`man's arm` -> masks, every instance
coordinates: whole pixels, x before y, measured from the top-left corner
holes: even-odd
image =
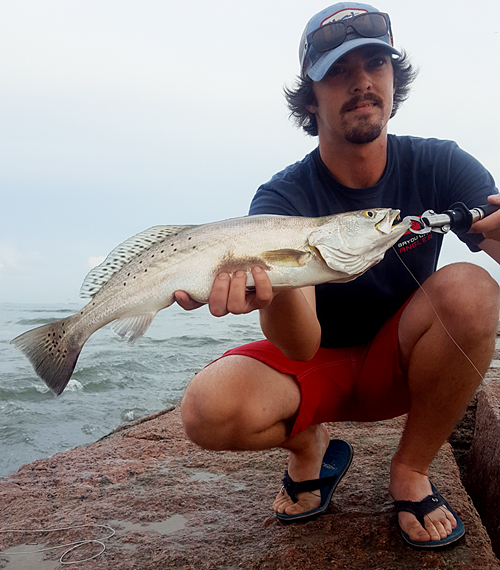
[[[319,349],[321,338],[321,328],[316,313],[315,287],[311,286],[300,289],[287,290],[277,294],[270,305],[266,308],[260,310],[260,317],[261,327],[267,339],[280,349],[284,355],[293,360],[306,361],[311,359]]]
[[[478,245],[484,251],[498,263],[500,264],[500,242],[492,239],[486,239]]]

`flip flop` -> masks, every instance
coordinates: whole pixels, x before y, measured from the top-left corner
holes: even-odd
[[[447,502],[436,489],[431,482],[433,494],[429,495],[419,502],[407,501],[394,501],[394,505],[396,512],[409,512],[414,515],[424,528],[424,517],[431,512],[441,506],[445,506],[456,519],[457,525],[450,535],[443,539],[436,541],[420,542],[414,541],[409,538],[408,534],[401,530],[402,536],[406,543],[415,548],[424,549],[434,549],[450,545],[460,539],[465,533],[464,525],[460,519]]]
[[[332,439],[323,458],[319,479],[298,482],[294,482],[290,477],[286,470],[283,480],[283,487],[294,502],[297,502],[296,494],[307,491],[321,490],[321,503],[318,508],[298,514],[288,515],[285,513],[276,513],[277,518],[284,523],[299,522],[306,522],[314,519],[325,512],[328,507],[335,490],[351,464],[353,455],[353,451],[351,445],[347,442],[342,440]]]

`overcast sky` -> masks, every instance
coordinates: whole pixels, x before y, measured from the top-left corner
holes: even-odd
[[[285,166],[300,159],[318,143],[295,128],[288,119],[282,91],[284,84],[292,84],[298,71],[298,43],[307,19],[327,5],[326,1],[258,0],[241,4],[232,0],[194,0],[182,3],[177,0],[0,0],[0,301],[35,303],[78,301],[79,286],[93,263],[131,235],[157,224],[196,224],[245,215],[256,188]],[[452,139],[481,161],[500,180],[499,107],[500,1],[484,0],[475,10],[468,0],[423,0],[417,3],[400,0],[385,0],[373,4],[391,15],[396,48],[405,48],[421,71],[410,98],[388,126],[391,133]],[[473,255],[453,236],[446,236],[443,263],[468,259],[488,268],[499,281],[500,272],[485,254]]]

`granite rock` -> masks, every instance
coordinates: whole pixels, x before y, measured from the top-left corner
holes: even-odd
[[[122,570],[199,569],[209,570],[322,569],[376,570],[451,569],[455,570],[500,569],[488,536],[470,499],[461,484],[458,469],[448,443],[444,445],[431,467],[433,482],[463,519],[467,534],[455,547],[437,552],[416,551],[406,546],[401,539],[387,486],[390,461],[404,424],[404,418],[368,424],[343,423],[329,426],[332,436],[349,440],[354,448],[354,459],[350,470],[337,489],[328,512],[316,520],[304,524],[284,525],[277,521],[271,509],[271,503],[279,487],[287,456],[282,450],[230,453],[205,451],[186,440],[177,407],[121,428],[98,442],[25,465],[15,474],[0,481],[1,529],[50,529],[95,523],[111,526],[117,533],[106,541],[106,552],[78,566],[90,570],[118,569]],[[32,568],[52,570],[63,566],[57,561],[62,552],[50,551],[19,556],[6,556],[14,550],[38,549],[29,542],[62,544],[83,538],[94,538],[104,532],[87,527],[41,536],[14,533],[0,534],[0,568],[11,570]],[[88,558],[101,549],[93,544],[71,552],[65,560]]]
[[[470,495],[481,514],[482,518],[491,538],[494,551],[500,556],[500,413],[500,383],[493,382],[486,385],[479,394],[476,413],[476,419],[474,435],[471,448],[466,457],[466,484]]]

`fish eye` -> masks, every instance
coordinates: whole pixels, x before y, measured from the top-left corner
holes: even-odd
[[[375,218],[375,212],[370,210],[368,210],[364,212],[365,217],[372,219]]]

